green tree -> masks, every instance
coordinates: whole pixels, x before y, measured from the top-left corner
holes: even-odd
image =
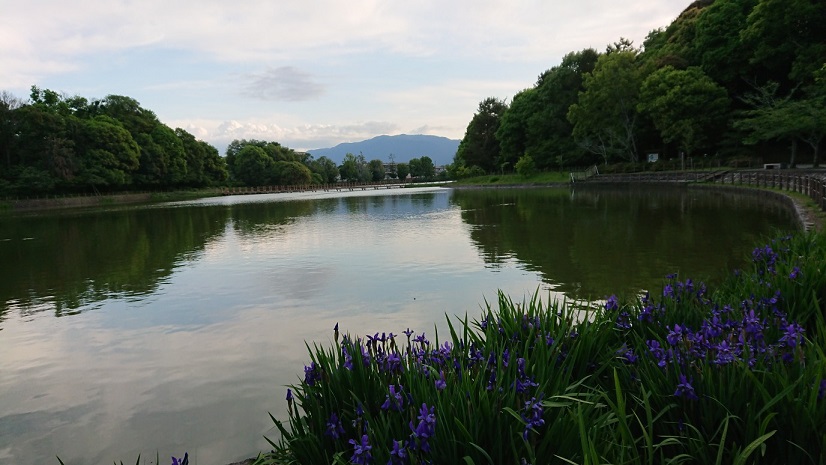
[[[5,167],[5,172],[8,173],[12,166],[13,154],[15,153],[14,146],[15,135],[17,132],[17,110],[23,105],[23,101],[5,90],[0,93],[0,161]]]
[[[761,88],[746,100],[755,108],[741,112],[741,117],[733,122],[735,128],[745,132],[743,142],[750,145],[769,140],[789,141],[791,145],[789,164],[793,169],[796,165],[798,141],[811,146],[814,166],[819,167],[819,146],[826,132],[826,92],[815,86],[809,88],[806,98],[792,99],[792,96],[778,97],[779,84],[772,82]]]
[[[419,168],[421,176],[427,179],[431,179],[435,177],[435,167],[433,162],[431,158],[427,156],[423,156],[419,158]]]
[[[225,159],[221,157],[217,149],[213,146],[203,141],[197,141],[197,143],[202,149],[204,163],[203,164],[204,179],[207,185],[219,185],[228,180],[229,175]]]
[[[279,161],[274,162],[275,182],[280,185],[303,185],[310,184],[312,180],[312,173],[309,168],[300,162],[296,161]]]
[[[339,171],[334,161],[325,156],[322,156],[315,160],[310,161],[309,166],[312,171],[320,175],[323,183],[335,183],[339,175]]]
[[[296,162],[302,164],[310,165],[313,162],[309,155],[300,155],[292,149],[281,145],[277,142],[251,139],[249,140],[244,139],[232,141],[227,148],[226,157],[226,163],[231,178],[240,180],[249,178],[250,173],[246,171],[247,167],[242,168],[238,165],[240,153],[249,147],[255,147],[271,161],[267,165],[267,171],[256,177],[257,182],[264,182],[262,178],[267,179],[266,183],[279,183],[279,176],[274,163],[281,162]]]
[[[8,172],[9,180],[17,186],[17,192],[27,192],[26,183],[22,179],[15,181],[21,174],[25,168],[33,168],[26,171],[32,177],[36,171],[39,182],[30,184],[40,186],[39,191],[44,192],[54,188],[62,181],[64,185],[71,182],[78,167],[76,142],[79,120],[73,117],[65,117],[40,104],[20,106],[10,117],[12,122],[8,161],[11,166]],[[49,181],[45,180],[46,175],[53,178]]]
[[[374,159],[368,163],[371,176],[371,181],[376,182],[381,181],[385,179],[385,170],[384,165],[382,161],[378,159]]]
[[[713,3],[703,10],[696,19],[696,33],[691,45],[696,50],[697,64],[701,66],[704,72],[718,83],[725,86],[730,93],[739,94],[744,90],[744,86],[751,70],[749,63],[750,50],[741,39],[741,32],[746,26],[748,17],[758,0],[720,0]]]
[[[600,56],[593,71],[584,75],[583,87],[584,91],[579,93],[578,103],[571,105],[567,117],[573,125],[573,136],[585,148],[592,152],[602,154],[606,163],[609,154],[615,154],[621,158],[633,162],[638,162],[636,138],[638,113],[639,90],[642,83],[641,73],[636,61],[637,51],[629,48],[630,42],[617,44],[617,50]]]
[[[342,179],[352,182],[366,182],[370,180],[371,174],[363,154],[355,155],[351,153],[347,153],[344,158],[342,164],[339,169]]]
[[[509,107],[502,116],[496,136],[500,143],[501,159],[508,160],[516,160],[526,152],[530,146],[536,142],[529,132],[529,122],[535,114],[541,113],[541,106],[538,91],[534,88],[519,91],[513,98]]]
[[[681,157],[684,165],[684,155],[690,155],[698,148],[707,142],[709,134],[724,124],[729,106],[729,101],[726,91],[707,76],[697,67],[691,67],[685,70],[677,70],[669,65],[651,74],[643,83],[640,94],[639,110],[649,115],[665,142],[676,143],[681,150]]]
[[[823,65],[826,52],[826,2],[813,0],[759,0],[748,16],[746,29],[741,31],[742,39],[753,51],[751,63],[764,69],[768,74],[764,76],[765,80],[772,80],[781,84],[781,89],[787,91],[799,84],[810,85],[813,81],[814,72]]]
[[[105,116],[97,116],[91,119],[79,120],[77,150],[80,166],[78,170],[76,183],[80,185],[111,187],[125,186],[132,183],[132,173],[139,169],[140,157],[140,148],[129,132],[115,119]]]
[[[491,97],[482,101],[467,128],[465,135],[461,141],[453,162],[468,167],[477,166],[488,172],[492,172],[498,167],[500,151],[499,144],[496,134],[500,124],[500,120],[507,107],[504,101]]]
[[[275,180],[274,167],[275,162],[267,154],[262,147],[252,144],[243,146],[234,156],[233,175],[235,179],[249,186],[259,186],[271,184]]]
[[[423,176],[422,164],[420,158],[411,158],[408,163],[409,171],[412,178],[418,178]]]
[[[140,148],[140,167],[134,178],[139,184],[169,187],[181,185],[186,183],[188,176],[188,165],[183,141],[178,136],[173,130],[158,122],[149,132],[137,133],[133,135]]]
[[[126,96],[114,95],[109,95],[103,99],[92,103],[95,114],[108,116],[120,122],[122,126],[130,132],[134,138],[137,134],[144,133],[151,133],[156,126],[161,124],[153,112],[140,106],[139,102],[132,98]]]
[[[407,177],[410,173],[409,165],[404,163],[400,163],[396,165],[397,175],[398,179],[402,181],[406,180]]]
[[[506,163],[512,167],[524,153],[531,153],[539,169],[546,169],[558,166],[581,162],[583,152],[571,137],[572,125],[566,117],[571,105],[577,102],[578,94],[582,89],[582,76],[592,71],[599,55],[591,48],[567,54],[559,65],[546,71],[539,76],[534,88],[525,90],[515,96],[511,105],[504,114],[496,136],[499,141],[502,153],[496,165],[500,167]]]
[[[228,175],[224,159],[219,156],[217,149],[205,142],[196,140],[194,136],[181,128],[176,128],[175,134],[181,142],[183,146],[187,172],[183,183],[187,185],[197,187],[217,184],[226,180]]]
[[[167,126],[159,123],[150,131],[150,136],[155,144],[161,149],[165,167],[166,168],[160,181],[162,185],[169,186],[176,186],[185,183],[187,176],[188,166],[183,143],[173,130]]]
[[[697,22],[706,7],[712,4],[714,0],[701,0],[692,2],[668,27],[651,31],[643,43],[643,51],[640,56],[641,61],[653,69],[657,69],[667,66],[671,66],[678,69],[683,69],[691,65],[698,65],[699,61],[696,47],[693,45],[697,35]]]

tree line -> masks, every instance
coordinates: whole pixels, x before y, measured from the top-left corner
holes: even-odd
[[[450,170],[454,177],[515,170],[518,166],[546,170],[600,163],[637,165],[651,152],[676,161],[670,166],[683,167],[687,156],[735,162],[757,156],[794,165],[800,160],[819,166],[819,145],[826,131],[826,19],[826,3],[815,0],[703,0],[692,3],[667,27],[651,31],[640,48],[624,38],[610,45],[601,53],[591,48],[565,55],[560,64],[540,74],[534,86],[516,93],[509,102],[492,96],[483,100],[468,125]]]
[[[225,157],[221,157],[217,149],[180,128],[173,129],[160,122],[155,114],[128,96],[110,95],[102,99],[87,99],[33,86],[27,102],[6,92],[0,92],[0,196],[119,192],[129,190],[164,190],[225,185],[274,185],[335,183],[340,180],[355,182],[379,181],[388,178],[435,178],[435,168],[431,159],[425,156],[401,163],[385,163],[378,159],[367,161],[363,155],[347,154],[340,166],[327,157],[313,158],[309,153],[299,152],[272,141],[236,140],[229,144]]]
[[[25,102],[6,92],[0,94],[0,195],[17,195],[83,192],[110,192],[131,189],[163,189],[187,187],[200,187],[224,183],[229,175],[224,160],[213,146],[199,140],[183,129],[173,129],[161,123],[153,112],[141,107],[137,101],[127,96],[110,95],[102,99],[89,100],[83,97],[62,95],[54,91],[33,86],[29,100]]]
[[[235,140],[228,146],[226,159],[231,179],[238,183],[251,186],[276,185],[331,184],[339,181],[354,182],[378,182],[387,179],[406,179],[409,175],[414,178],[431,179],[435,178],[435,169],[432,159],[427,156],[412,159],[407,163],[394,163],[392,153],[388,164],[379,159],[367,160],[363,154],[346,153],[340,166],[324,155],[316,159],[309,153],[296,151],[283,146],[276,142],[253,140]]]

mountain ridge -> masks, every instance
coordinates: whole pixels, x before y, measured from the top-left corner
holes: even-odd
[[[435,166],[447,165],[452,162],[460,141],[440,136],[417,134],[412,135],[402,134],[398,135],[382,135],[358,142],[341,143],[333,147],[306,150],[316,158],[325,156],[338,164],[342,163],[346,153],[361,154],[368,160],[378,159],[387,162],[392,153],[395,163],[407,163],[410,159],[425,156],[431,157]]]

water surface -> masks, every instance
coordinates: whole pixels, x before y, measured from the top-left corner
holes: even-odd
[[[227,197],[151,206],[27,215],[0,218],[0,464],[56,463],[55,454],[68,463],[133,462],[138,455],[167,457],[188,451],[196,464],[221,464],[251,456],[268,446],[262,435],[277,437],[266,412],[285,418],[284,386],[297,381],[307,357],[304,342],[329,344],[334,323],[358,335],[411,328],[432,337],[435,325],[443,330],[445,315],[477,315],[484,300],[495,301],[497,288],[518,299],[538,291],[545,297],[596,298],[657,288],[667,272],[718,280],[724,269],[741,266],[758,238],[795,228],[795,219],[785,207],[738,195],[683,189],[618,189],[512,189],[461,191],[434,189],[338,194],[309,193]]]

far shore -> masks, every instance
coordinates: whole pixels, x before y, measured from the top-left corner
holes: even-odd
[[[120,205],[132,205],[183,200],[192,200],[222,195],[220,189],[206,189],[195,191],[149,192],[78,196],[57,196],[27,199],[0,200],[0,217],[4,213],[14,213],[104,207]],[[759,191],[765,195],[777,198],[788,203],[790,208],[794,209],[802,229],[823,232],[826,216],[813,202],[804,196],[780,190],[751,186],[718,185],[711,183],[680,183],[690,188],[700,188],[723,189],[731,191],[748,192]],[[569,187],[571,183],[555,182],[528,182],[505,184],[439,183],[432,186],[459,189],[510,189],[547,187],[552,188]],[[611,183],[624,184],[621,180]],[[432,184],[422,183],[426,187]]]

